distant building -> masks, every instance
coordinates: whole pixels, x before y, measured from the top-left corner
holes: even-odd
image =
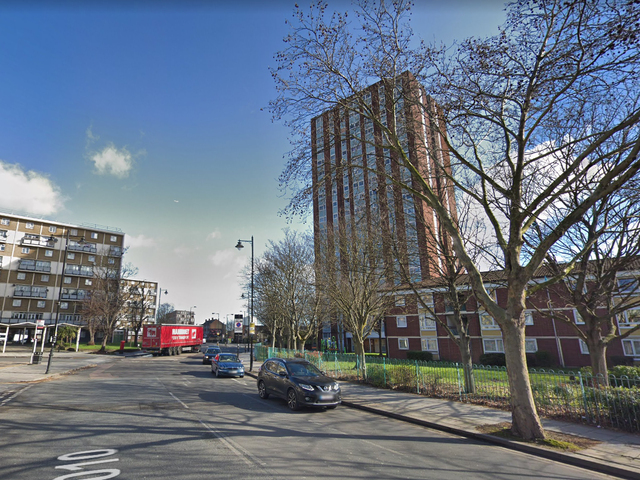
[[[166,324],[176,324],[195,325],[195,312],[191,311],[174,310],[174,311],[167,313],[163,321],[159,323]]]
[[[215,319],[211,319],[204,322],[203,327],[203,334],[205,339],[210,339],[213,341],[222,341],[226,339],[226,332],[227,332],[225,323],[224,323],[219,320]]]

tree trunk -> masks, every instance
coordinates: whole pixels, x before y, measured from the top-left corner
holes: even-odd
[[[355,349],[356,357],[359,361],[358,370],[358,374],[364,379],[366,379],[366,361],[364,347],[364,341],[360,339],[353,338],[355,345]]]
[[[593,377],[594,381],[601,385],[605,386],[609,386],[608,370],[606,360],[606,355],[607,345],[600,342],[599,339],[589,339],[588,344],[590,358]]]
[[[524,321],[520,327],[515,325],[508,319],[506,325],[502,327],[509,388],[511,397],[512,419],[512,433],[526,440],[545,438],[545,434],[534,402],[526,361],[525,348],[525,332]]]
[[[465,393],[472,394],[476,393],[475,380],[473,369],[473,365],[469,337],[461,332],[460,337],[460,344],[459,348],[463,367],[464,377]]]
[[[272,335],[272,348],[275,348],[276,342],[277,329],[274,328]]]

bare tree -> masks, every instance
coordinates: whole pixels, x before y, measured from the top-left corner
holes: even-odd
[[[275,338],[277,330],[289,332],[294,349],[303,350],[305,343],[316,335],[325,317],[315,287],[314,252],[310,236],[286,229],[284,239],[278,242],[270,241],[264,254],[257,262],[257,274],[254,283],[254,293],[257,299],[256,304],[261,318],[270,329]]]
[[[160,324],[164,323],[168,314],[176,310],[173,304],[169,303],[162,303],[162,304],[158,306],[157,319],[157,323]]]
[[[412,47],[412,34],[406,22],[410,1],[400,0],[391,4],[360,1],[358,30],[352,30],[345,15],[327,15],[324,3],[306,12],[298,8],[285,49],[277,54],[278,68],[272,72],[280,94],[271,106],[275,119],[283,119],[291,127],[295,146],[280,181],[297,192],[288,211],[306,211],[311,192],[311,171],[310,119],[323,111],[337,106],[371,120],[383,134],[375,139],[376,146],[391,151],[394,160],[410,171],[410,181],[395,181],[435,210],[439,223],[451,239],[456,258],[466,270],[477,301],[500,325],[503,335],[512,406],[512,433],[527,439],[545,437],[535,406],[526,365],[525,346],[525,310],[527,296],[565,278],[566,271],[540,285],[531,282],[552,247],[598,202],[609,197],[637,175],[640,168],[640,85],[637,41],[638,3],[630,0],[603,2],[566,2],[562,0],[519,1],[508,5],[508,19],[495,37],[461,41],[453,49],[431,46]],[[451,209],[432,185],[435,178],[448,178],[458,191],[472,199],[474,213],[491,228],[496,247],[494,253],[506,277],[507,303],[500,306],[487,292],[481,268],[471,255],[451,213]],[[394,101],[383,122],[366,101],[362,90],[374,80],[384,79],[385,90]],[[420,142],[429,134],[435,138],[428,156],[436,163],[433,170],[423,171],[408,154],[407,137]],[[526,237],[534,225],[545,220],[554,208],[556,222],[536,243],[525,248]],[[426,111],[427,121],[398,124],[395,112],[399,107]],[[578,184],[583,189],[577,205],[558,210],[558,202]]]
[[[578,336],[588,346],[593,375],[602,375],[604,383],[608,383],[606,352],[612,341],[625,338],[640,329],[640,297],[638,293],[640,289],[638,273],[640,267],[640,189],[632,182],[617,194],[594,205],[565,235],[554,247],[547,258],[552,271],[558,276],[565,271],[569,273],[555,290],[563,301],[562,307],[573,307],[578,313],[577,320],[566,314],[566,310],[549,305],[550,315],[573,327]],[[576,202],[581,193],[577,191],[567,197],[566,201]],[[562,259],[570,259],[567,264]]]
[[[103,334],[100,352],[105,352],[107,342],[120,322],[124,319],[127,312],[127,305],[131,298],[131,293],[128,288],[123,288],[123,281],[131,277],[137,273],[137,269],[129,264],[119,268],[102,267],[94,267],[93,283],[90,297],[82,302],[82,308],[83,316],[90,326]]]
[[[393,271],[390,271],[384,248],[378,236],[369,227],[351,229],[340,235],[329,234],[327,238],[321,238],[316,246],[317,284],[321,295],[327,299],[333,309],[341,318],[345,330],[351,333],[361,375],[366,377],[366,363],[364,342],[384,318],[385,314],[394,306],[396,288]]]
[[[123,280],[123,295],[128,294],[129,297],[126,304],[127,310],[123,324],[134,331],[134,342],[137,346],[139,333],[145,323],[151,323],[155,316],[156,292],[156,285],[141,281],[129,279],[130,280]]]

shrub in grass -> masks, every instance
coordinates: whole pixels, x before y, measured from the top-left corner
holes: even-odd
[[[433,359],[433,355],[431,352],[425,351],[408,351],[407,354],[407,359],[409,360],[426,361],[424,362],[432,361]]]
[[[387,369],[387,381],[395,387],[405,389],[411,390],[415,389],[417,380],[416,375],[416,367],[413,365],[395,365]]]
[[[630,431],[637,432],[640,428],[640,389],[619,387],[601,387],[597,388],[589,388],[585,389],[585,396],[588,403],[592,404],[592,411],[597,411],[599,415],[598,421],[605,424],[609,424],[614,427]]]
[[[494,366],[506,366],[505,353],[485,353],[480,356],[479,360],[479,364],[483,365]]]

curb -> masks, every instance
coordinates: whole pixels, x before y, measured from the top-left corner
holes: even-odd
[[[632,480],[640,480],[640,472],[602,463],[592,460],[562,453],[556,451],[505,439],[489,435],[418,419],[400,414],[385,411],[381,409],[343,400],[341,405],[375,414],[440,431],[495,445],[548,459],[554,461],[621,478]],[[257,379],[257,374],[245,371],[245,375]]]
[[[630,480],[640,480],[640,473],[638,472],[615,466],[550,450],[489,435],[426,421],[395,413],[343,400],[341,405],[364,411],[444,432],[497,445],[513,450],[541,457],[558,462]]]

